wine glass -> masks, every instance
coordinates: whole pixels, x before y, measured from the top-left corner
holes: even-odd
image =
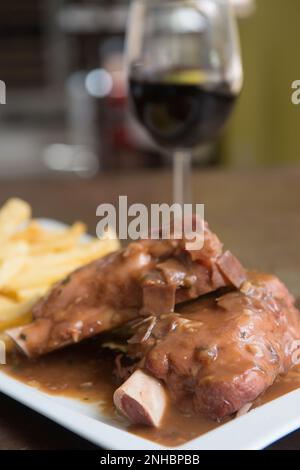
[[[215,139],[230,115],[236,98],[242,87],[243,75],[236,24],[229,0],[133,0],[127,29],[126,56],[130,101],[137,118],[161,149],[173,155],[174,179],[173,187],[174,195],[174,202],[181,204],[191,202],[191,163],[193,154],[199,151],[199,146]]]

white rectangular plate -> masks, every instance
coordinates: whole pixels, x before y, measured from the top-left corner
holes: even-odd
[[[97,404],[92,405],[73,399],[58,397],[37,390],[11,377],[0,371],[0,391],[84,438],[102,447],[112,450],[120,449],[125,450],[144,450],[167,449],[165,447],[131,434],[115,424],[110,423],[106,416],[101,415],[101,410]],[[300,427],[300,389],[288,394],[258,408],[241,417],[223,425],[216,429],[179,447],[172,449],[199,450],[252,450],[261,449]],[[49,228],[55,230],[63,227],[65,225],[55,221],[42,219],[42,223]]]

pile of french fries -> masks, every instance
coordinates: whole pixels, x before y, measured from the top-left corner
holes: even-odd
[[[88,241],[83,241],[83,237],[86,233],[86,226],[79,221],[70,227],[59,230],[49,230],[43,227],[39,222],[32,219],[32,212],[29,204],[19,199],[10,199],[0,210],[0,340],[4,340],[9,348],[11,344],[5,334],[5,330],[28,323],[32,320],[32,307],[56,282],[62,279],[79,267],[118,249],[120,244],[111,230],[107,231],[102,240],[94,238]]]

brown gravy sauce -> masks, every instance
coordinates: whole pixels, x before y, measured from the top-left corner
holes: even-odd
[[[216,422],[200,417],[186,416],[179,412],[174,406],[170,405],[166,413],[161,427],[157,429],[140,426],[127,425],[122,418],[117,416],[112,401],[113,392],[116,387],[113,374],[113,365],[114,357],[111,351],[100,349],[97,341],[91,340],[85,343],[65,349],[34,360],[30,360],[16,352],[10,355],[6,366],[1,366],[1,370],[13,377],[29,385],[51,394],[65,396],[82,400],[88,403],[98,403],[101,408],[101,413],[114,421],[118,420],[118,425],[133,433],[152,441],[168,446],[177,446],[201,435],[219,426]],[[300,367],[298,366],[287,375],[279,379],[255,402],[254,406],[259,406],[300,387]]]

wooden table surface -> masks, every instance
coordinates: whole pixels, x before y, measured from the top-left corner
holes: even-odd
[[[254,268],[275,273],[284,280],[295,295],[300,297],[300,167],[291,168],[263,169],[253,171],[235,170],[215,170],[195,172],[193,181],[195,201],[204,203],[207,220],[223,241],[249,268]],[[35,217],[48,217],[70,222],[80,219],[87,223],[91,234],[95,234],[97,220],[95,207],[104,202],[117,203],[119,195],[128,195],[128,203],[142,202],[148,205],[153,202],[170,202],[171,188],[171,179],[168,171],[111,175],[107,174],[94,180],[67,179],[0,181],[0,205],[9,197],[16,196],[24,198],[33,205]],[[55,424],[1,394],[0,419],[0,449],[91,449],[95,447]],[[300,449],[300,430],[271,446],[271,449]]]

